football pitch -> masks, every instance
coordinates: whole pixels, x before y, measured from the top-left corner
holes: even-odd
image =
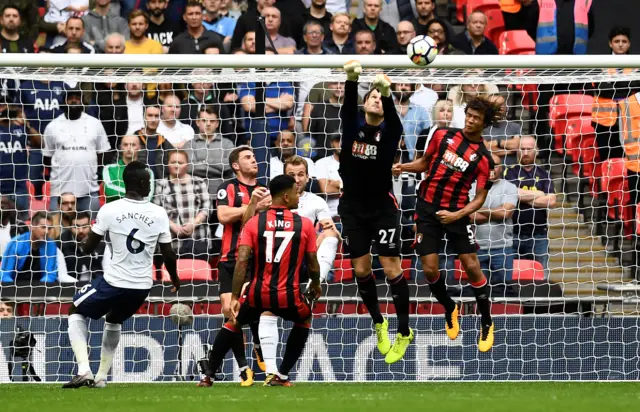
[[[298,384],[291,388],[254,386],[249,388],[242,388],[234,384],[220,384],[210,388],[198,388],[190,384],[111,384],[105,389],[92,389],[62,390],[59,385],[46,384],[0,385],[0,404],[3,412],[19,412],[42,411],[50,412],[87,411],[131,412],[244,411],[276,412],[297,411],[307,412],[324,411],[336,412],[347,411],[368,411],[408,412],[427,411],[439,412],[452,411],[494,412],[503,411],[562,411],[567,412],[578,410],[582,412],[627,411],[635,410],[640,402],[640,383],[542,382],[498,383],[427,383],[370,383]]]

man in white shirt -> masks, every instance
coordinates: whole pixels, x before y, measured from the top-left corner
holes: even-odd
[[[183,123],[178,120],[181,113],[181,100],[175,95],[170,95],[166,97],[162,106],[161,115],[161,121],[159,126],[157,132],[162,135],[176,148],[180,148],[188,141],[194,138],[195,133],[192,127]]]
[[[328,139],[330,142],[333,154],[318,160],[315,165],[316,175],[321,192],[327,195],[327,202],[329,206],[332,218],[339,221],[338,210],[339,199],[342,187],[342,180],[339,174],[339,170],[340,140],[341,138],[339,134],[333,134]]]
[[[305,191],[309,180],[308,163],[300,156],[294,155],[286,159],[284,167],[284,172],[295,179],[298,191],[300,195],[298,209],[291,211],[310,220],[315,224],[319,223],[323,231],[317,235],[316,243],[317,247],[317,257],[320,268],[320,281],[324,282],[332,268],[336,255],[340,239],[339,234],[333,222],[327,203],[320,197],[312,193]],[[266,368],[266,375],[278,373],[276,358],[279,335],[277,321],[277,317],[269,312],[264,312],[260,319],[259,330],[260,344]]]
[[[143,83],[126,83],[126,89],[127,93],[126,97],[128,125],[126,135],[132,135],[137,131],[144,128],[145,125],[144,120],[144,96]]]
[[[65,112],[56,118],[46,127],[43,137],[43,149],[44,163],[51,166],[50,180],[51,184],[51,195],[50,210],[58,211],[60,194],[67,192],[73,193],[77,199],[77,211],[91,211],[94,216],[100,207],[99,200],[99,187],[97,177],[98,164],[102,164],[102,155],[110,150],[110,145],[104,127],[98,119],[85,113],[82,101],[82,93],[80,89],[75,88],[67,91],[65,104]]]
[[[269,175],[271,179],[284,173],[284,164],[288,158],[296,155],[296,133],[288,130],[284,130],[278,133],[275,143],[275,149],[276,155],[271,157]],[[310,177],[315,178],[315,173],[314,162],[310,158],[304,157],[303,158],[307,163]]]
[[[84,386],[104,388],[120,338],[122,323],[131,317],[145,301],[153,284],[153,259],[157,244],[174,287],[171,291],[176,292],[180,287],[176,266],[177,258],[171,247],[171,236],[167,212],[161,207],[146,201],[150,191],[150,177],[146,165],[135,160],[127,165],[123,173],[123,179],[126,193],[124,198],[105,205],[100,211],[88,237],[82,244],[84,253],[93,253],[107,235],[111,257],[110,264],[105,267],[104,274],[80,289],[73,299],[68,318],[68,336],[79,367],[77,373],[63,388],[78,388]],[[102,342],[100,366],[95,378],[89,364],[87,345],[88,334],[86,318],[97,320],[106,315]]]

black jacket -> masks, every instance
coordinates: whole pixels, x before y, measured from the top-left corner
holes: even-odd
[[[377,54],[382,53],[389,53],[397,48],[397,42],[396,33],[392,26],[380,19],[373,33],[375,34],[377,46],[376,51]],[[370,30],[369,26],[366,23],[364,18],[353,20],[352,27],[352,33],[356,33],[361,30]]]
[[[490,39],[485,36],[483,41],[474,52],[471,40],[467,36],[466,31],[455,36],[450,43],[453,47],[461,51],[465,54],[470,55],[499,55],[498,50],[494,43]]]

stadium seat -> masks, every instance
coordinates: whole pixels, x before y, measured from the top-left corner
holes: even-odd
[[[607,195],[608,214],[611,219],[621,219],[624,214],[623,208],[629,201],[629,197],[626,179],[627,170],[625,160],[620,157],[615,159],[609,159],[602,162],[602,167],[601,188]]]
[[[513,30],[511,31],[505,31],[500,34],[498,41],[496,45],[499,49],[499,53],[502,55],[530,55],[535,54],[535,43],[533,40],[525,30]]]
[[[349,282],[354,280],[354,272],[351,263],[350,259],[336,259],[334,262],[334,282]]]
[[[209,281],[212,279],[211,270],[209,263],[203,260],[189,259],[177,259],[177,269],[179,277],[181,281]],[[163,264],[162,273],[162,282],[171,282],[170,275]]]
[[[99,198],[101,208],[106,202],[106,197],[104,189],[104,185],[102,182],[99,186]]]
[[[401,261],[401,265],[403,272],[404,277],[408,280],[411,279],[411,276],[414,269],[413,263],[411,259],[402,259]]]
[[[489,9],[485,12],[487,19],[487,26],[484,33],[498,48],[499,41],[503,32],[504,34],[505,25],[501,9]]]
[[[456,259],[454,263],[455,268],[454,269],[454,279],[457,280],[464,280],[468,281],[468,277],[459,259]]]
[[[32,181],[26,181],[27,191],[30,196],[30,216],[31,216],[38,211],[47,211],[47,205],[44,198],[41,200],[36,198],[35,193],[35,188],[31,182]]]
[[[456,19],[460,22],[465,22],[465,9],[467,1],[468,0],[456,0]]]
[[[512,277],[513,281],[541,281],[545,279],[544,270],[543,265],[539,262],[534,260],[518,259],[514,259],[513,266],[513,275]]]
[[[564,94],[554,96],[550,101],[549,125],[554,137],[555,148],[558,153],[564,154],[564,137],[566,133],[567,124],[569,119],[581,117],[587,117],[591,114],[594,98],[584,94]]]
[[[502,14],[500,7],[499,0],[466,0],[466,11],[465,18],[473,12],[476,11],[480,11],[487,15],[491,11],[496,10]],[[502,27],[504,27],[504,22],[501,15]]]

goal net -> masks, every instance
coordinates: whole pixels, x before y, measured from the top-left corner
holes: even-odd
[[[338,230],[340,119],[345,77],[340,67],[352,57],[359,57],[365,68],[359,83],[360,104],[377,72],[385,72],[390,78],[405,132],[396,159],[404,163],[422,155],[433,127],[465,127],[465,104],[477,94],[503,102],[504,119],[485,128],[484,138],[500,169],[488,199],[469,229],[477,242],[480,261],[490,282],[496,341],[491,353],[479,354],[477,347],[479,321],[468,279],[447,239],[443,238],[439,265],[453,297],[463,305],[462,336],[451,342],[444,332],[443,308],[432,297],[413,246],[416,236],[413,217],[421,176],[404,173],[393,181],[394,194],[402,211],[401,232],[402,267],[411,291],[411,325],[417,337],[403,360],[389,367],[377,351],[373,325],[359,297],[349,256],[340,245],[321,300],[315,305],[312,333],[293,377],[299,381],[436,380],[560,380],[639,379],[636,256],[636,197],[640,104],[640,59],[603,56],[442,56],[429,68],[416,68],[403,56],[191,56],[179,62],[156,56],[4,55],[0,70],[0,189],[2,196],[0,315],[0,381],[67,381],[76,369],[67,334],[67,316],[74,294],[100,275],[111,260],[108,245],[87,256],[79,246],[100,206],[123,196],[122,169],[131,160],[145,161],[154,175],[151,200],[168,209],[183,288],[174,296],[160,260],[154,267],[154,285],[147,302],[125,325],[110,378],[116,381],[139,382],[199,379],[198,363],[222,325],[217,266],[224,235],[215,213],[222,183],[235,178],[227,157],[234,147],[245,144],[253,147],[261,184],[283,171],[283,161],[294,154],[308,159],[310,181],[306,189],[325,198]],[[381,307],[396,331],[393,301],[374,249],[373,264]],[[90,321],[90,361],[97,368],[104,320]],[[194,322],[179,327],[169,314],[177,301],[192,307]],[[219,378],[237,380],[237,366],[229,353]],[[282,322],[279,357],[291,325]],[[250,333],[247,329],[247,357],[253,357]]]

